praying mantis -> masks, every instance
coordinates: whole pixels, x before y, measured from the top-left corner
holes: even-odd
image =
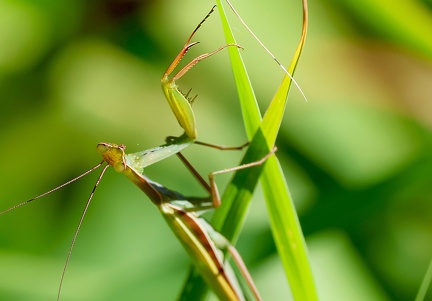
[[[216,231],[203,219],[199,217],[200,213],[219,206],[220,202],[219,193],[214,179],[216,175],[251,167],[262,164],[276,149],[258,161],[215,172],[209,174],[210,186],[204,185],[211,195],[205,198],[187,197],[160,184],[151,180],[144,175],[142,166],[152,163],[153,154],[151,150],[125,155],[125,146],[108,143],[98,143],[97,150],[102,156],[104,160],[90,170],[66,183],[37,197],[0,212],[1,215],[31,202],[57,190],[92,172],[106,163],[92,191],[80,220],[71,245],[61,279],[57,300],[60,300],[60,293],[66,270],[78,233],[97,186],[101,180],[107,168],[111,166],[118,172],[124,173],[132,183],[145,193],[158,208],[169,225],[188,253],[203,277],[221,300],[247,300],[243,292],[231,270],[226,269],[226,259],[222,252],[227,251],[232,257],[253,294],[256,300],[262,300],[241,257],[234,247],[220,234]],[[197,176],[199,175],[180,153],[180,158],[184,161],[187,167]],[[202,178],[200,183],[205,183]]]
[[[226,268],[226,259],[222,252],[230,254],[239,269],[255,299],[262,300],[240,256],[233,246],[221,235],[199,216],[200,213],[217,207],[220,203],[219,193],[214,179],[216,175],[230,172],[259,165],[274,153],[274,149],[260,160],[232,168],[215,172],[209,174],[209,184],[198,174],[180,152],[182,150],[194,143],[221,149],[240,149],[247,145],[236,147],[223,147],[196,141],[197,134],[194,115],[191,106],[193,99],[179,90],[175,82],[197,63],[229,46],[241,48],[235,44],[227,44],[210,53],[204,54],[193,60],[172,77],[170,75],[189,48],[198,43],[190,43],[194,34],[213,11],[214,6],[209,14],[203,19],[189,37],[184,46],[162,77],[162,89],[174,114],[185,133],[179,137],[168,137],[164,145],[137,153],[125,154],[125,146],[108,143],[99,143],[97,147],[98,152],[102,155],[103,161],[85,173],[39,196],[0,212],[1,215],[31,202],[68,185],[107,163],[94,187],[88,200],[74,236],[68,253],[59,288],[57,300],[60,300],[60,293],[67,265],[85,214],[95,191],[107,168],[111,166],[118,172],[124,173],[130,181],[143,191],[158,208],[173,231],[191,257],[203,277],[221,300],[246,300],[243,290],[238,284],[232,271]],[[198,180],[210,194],[210,197],[202,198],[188,197],[167,188],[143,175],[144,168],[168,157],[176,153]]]

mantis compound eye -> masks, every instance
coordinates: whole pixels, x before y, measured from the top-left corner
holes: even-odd
[[[105,143],[99,143],[96,148],[99,154],[102,155],[103,155],[109,150],[110,146]]]

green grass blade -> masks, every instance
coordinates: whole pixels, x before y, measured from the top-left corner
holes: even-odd
[[[246,131],[249,139],[251,139],[260,125],[261,121],[261,115],[254,91],[244,64],[238,48],[233,47],[229,47],[228,50],[230,56],[231,64],[241,106]],[[219,10],[227,44],[237,44],[232,32],[222,4],[220,0],[216,0]]]
[[[262,171],[262,183],[266,199],[274,237],[282,261],[294,296],[296,300],[316,300],[316,293],[308,259],[305,243],[294,207],[281,169],[277,158],[273,157],[267,161],[265,169],[258,167],[237,172],[228,186],[222,198],[222,205],[215,213],[212,224],[231,241],[235,241],[243,224],[253,191]],[[260,159],[273,147],[284,113],[286,101],[291,81],[290,76],[285,76],[268,109],[262,122],[253,90],[248,78],[247,72],[237,49],[231,48],[230,56],[244,118],[246,130],[251,143],[241,163],[246,163]],[[197,274],[192,272],[185,287],[181,300],[203,300],[206,291],[205,285]],[[292,74],[295,69],[305,41],[307,25],[307,12],[306,1],[304,1],[304,20],[302,37],[288,71]],[[224,12],[222,4],[217,0],[226,37],[227,43],[236,43]]]
[[[261,182],[266,200],[273,236],[289,282],[293,296],[295,300],[317,300],[316,290],[308,257],[307,249],[292,199],[280,165],[276,158],[271,158],[267,163],[266,167],[261,177]],[[286,75],[263,119],[262,125],[263,131],[268,136],[266,138],[277,139],[271,135],[277,134],[284,111],[286,102],[286,98],[292,81],[290,77]],[[296,67],[302,51],[306,37],[307,29],[307,0],[303,1],[304,14],[302,35],[298,46],[288,70],[293,75]]]

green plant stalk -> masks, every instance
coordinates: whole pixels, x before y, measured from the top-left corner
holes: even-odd
[[[236,173],[224,193],[221,207],[216,211],[212,221],[213,226],[231,241],[235,242],[246,217],[253,191],[262,172],[262,184],[267,204],[272,229],[277,248],[290,284],[294,300],[317,300],[316,292],[304,240],[295,210],[278,159],[273,157],[268,160],[265,167],[257,167],[247,171],[240,171]],[[284,113],[288,92],[292,81],[288,75],[285,76],[270,105],[262,121],[254,93],[245,68],[238,50],[234,49],[229,49],[232,66],[241,104],[246,130],[251,143],[242,163],[250,162],[265,155],[274,145]],[[181,300],[204,300],[207,288],[196,272],[192,272],[184,288]],[[303,6],[304,18],[301,39],[288,71],[293,74],[304,45],[307,29],[307,2],[303,0]],[[227,43],[236,43],[234,39],[221,2],[217,0]]]

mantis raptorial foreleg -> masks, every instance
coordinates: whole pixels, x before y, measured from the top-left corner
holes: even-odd
[[[190,90],[186,94],[180,91],[176,83],[176,81],[200,61],[209,57],[230,46],[240,48],[241,46],[234,44],[227,44],[220,47],[212,52],[203,54],[195,58],[178,71],[175,75],[171,76],[172,73],[180,61],[191,47],[199,43],[197,42],[190,42],[194,35],[201,26],[214,10],[215,5],[206,16],[198,25],[189,37],[182,49],[164,73],[161,79],[161,85],[165,96],[174,114],[180,125],[184,130],[186,135],[191,141],[191,143],[196,140],[197,136],[196,123],[194,113],[191,106],[194,98],[189,97]]]

